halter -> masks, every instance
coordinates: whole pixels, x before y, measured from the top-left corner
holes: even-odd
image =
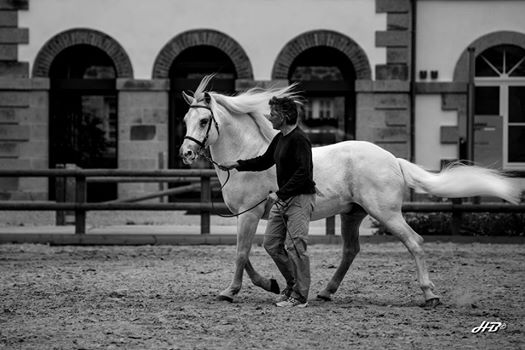
[[[202,141],[200,141],[190,136],[184,136],[184,139],[188,139],[196,143],[202,149],[206,148],[206,143],[209,137],[209,133],[211,128],[212,122],[214,123],[218,134],[219,134],[219,126],[216,120],[213,112],[211,108],[207,106],[203,105],[190,105],[189,108],[199,108],[206,109],[210,112],[211,116],[211,118],[209,122],[208,121],[208,126],[205,137]]]

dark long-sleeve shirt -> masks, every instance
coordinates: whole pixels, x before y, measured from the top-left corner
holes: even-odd
[[[283,135],[281,132],[276,135],[263,155],[251,159],[243,160],[238,160],[238,165],[237,170],[242,171],[262,171],[267,169],[275,164],[279,189],[276,193],[281,200],[286,200],[291,197],[301,194],[315,194],[315,183],[313,180],[313,168],[311,144],[306,134],[298,127],[297,127],[287,135]]]

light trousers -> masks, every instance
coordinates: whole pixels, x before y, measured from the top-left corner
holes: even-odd
[[[288,286],[292,291],[291,296],[305,302],[308,298],[311,280],[310,273],[310,262],[307,250],[307,239],[311,214],[314,208],[315,202],[315,194],[302,194],[289,199],[283,207],[279,206],[279,202],[273,205],[270,212],[264,238],[263,246],[272,258],[285,279]]]

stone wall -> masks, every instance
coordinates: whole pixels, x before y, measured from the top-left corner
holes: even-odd
[[[159,153],[167,154],[168,146],[168,116],[169,80],[140,80],[118,79],[117,84],[119,105],[118,110],[118,143],[118,165],[119,169],[143,170],[154,170],[159,169]],[[119,184],[119,198],[128,198],[157,191],[160,186],[156,183],[138,183],[134,184]]]

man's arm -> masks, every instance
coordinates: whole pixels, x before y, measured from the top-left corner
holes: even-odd
[[[262,171],[268,169],[275,164],[274,155],[275,148],[278,141],[279,133],[272,141],[263,155],[250,159],[233,161],[229,162],[225,162],[218,167],[224,170],[229,170],[234,168],[240,171]]]

